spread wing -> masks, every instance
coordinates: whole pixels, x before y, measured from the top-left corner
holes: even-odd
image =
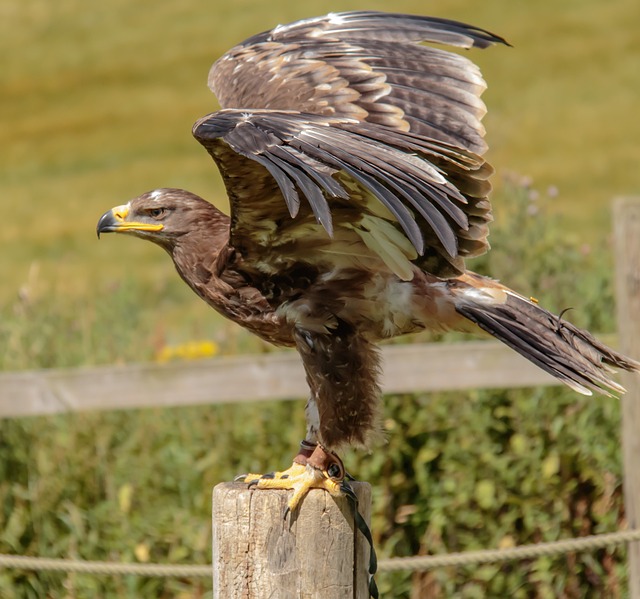
[[[200,120],[194,127],[194,134],[217,162],[226,184],[232,208],[231,241],[247,261],[261,262],[264,271],[285,267],[287,260],[318,260],[329,253],[363,257],[372,252],[402,278],[412,279],[410,260],[433,274],[450,277],[463,270],[462,258],[482,252],[486,246],[487,224],[490,220],[487,177],[492,170],[477,155],[411,134],[349,119],[325,117],[292,112],[223,110]],[[311,257],[313,249],[325,252]]]
[[[490,205],[487,199],[490,168],[479,155],[485,150],[481,120],[486,108],[479,97],[485,86],[477,67],[461,56],[418,44],[424,40],[464,47],[484,47],[503,40],[480,29],[450,21],[404,15],[356,11],[301,21],[250,38],[216,61],[209,75],[210,86],[226,109],[199,120],[194,127],[194,135],[216,160],[226,184],[232,208],[231,243],[262,272],[277,272],[300,261],[342,260],[345,267],[358,262],[372,265],[372,255],[404,279],[411,279],[411,261],[431,273],[447,278],[464,271],[463,258],[486,252]]]
[[[223,108],[237,108],[291,110],[327,116],[339,116],[384,125],[459,146],[479,154],[485,152],[484,129],[480,121],[487,109],[479,97],[486,87],[478,67],[463,56],[419,43],[430,42],[464,48],[484,48],[495,43],[506,43],[503,39],[479,28],[449,20],[399,14],[360,11],[334,14],[292,23],[252,37],[223,55],[213,66],[209,74],[209,85]]]

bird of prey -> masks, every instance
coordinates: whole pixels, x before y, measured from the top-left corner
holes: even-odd
[[[611,376],[614,367],[638,371],[640,364],[610,349],[587,333],[498,282],[465,269],[465,259],[485,253],[492,209],[489,200],[491,168],[482,157],[486,149],[481,121],[486,109],[480,97],[486,85],[476,64],[442,46],[486,48],[506,41],[483,29],[447,19],[359,10],[306,19],[253,36],[224,54],[211,68],[208,83],[223,108],[196,121],[192,133],[219,166],[230,201],[230,218],[205,200],[185,190],[160,187],[103,214],[96,231],[127,233],[153,242],[168,251],[181,278],[211,307],[265,340],[279,346],[294,346],[302,359],[310,391],[306,408],[307,432],[292,466],[283,472],[244,476],[245,481],[260,488],[294,489],[289,504],[292,509],[310,488],[319,487],[338,495],[345,471],[336,452],[350,445],[367,446],[377,429],[380,360],[376,342],[423,329],[486,331],[581,394],[624,392]]]

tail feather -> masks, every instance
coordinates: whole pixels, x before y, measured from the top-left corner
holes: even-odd
[[[456,311],[576,391],[586,395],[592,395],[592,391],[607,395],[614,393],[624,393],[624,388],[609,377],[619,368],[630,371],[640,371],[640,363],[630,359],[603,344],[588,332],[553,314],[540,306],[493,281],[475,275],[466,277],[473,285],[462,283],[456,291]],[[484,288],[477,283],[487,284]]]

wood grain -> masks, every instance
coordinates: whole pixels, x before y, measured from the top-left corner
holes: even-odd
[[[355,526],[352,509],[346,498],[334,498],[322,490],[311,490],[292,517],[283,517],[290,491],[275,490],[252,490],[242,483],[221,483],[214,488],[212,509],[213,541],[213,599],[241,598],[246,599],[325,599],[368,599],[368,545]],[[370,515],[371,491],[368,483],[352,483],[359,500],[360,511],[368,522]]]
[[[614,235],[616,254],[616,284],[618,325],[622,352],[636,359],[640,358],[640,198],[620,198],[614,205]],[[628,393],[622,398],[622,435],[624,478],[625,516],[630,529],[640,529],[640,378],[637,373],[622,373],[621,380]],[[629,599],[640,599],[640,542],[631,542],[628,547]]]

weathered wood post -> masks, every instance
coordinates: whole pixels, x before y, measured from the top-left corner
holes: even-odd
[[[614,228],[618,325],[621,352],[635,359],[640,359],[640,198],[619,198],[614,205]],[[640,529],[640,375],[633,373],[623,373],[622,384],[627,388],[627,393],[622,399],[622,435],[624,470],[624,483],[625,509],[628,526],[632,529]],[[640,599],[640,542],[629,543],[628,559],[629,599]]]
[[[213,599],[297,599],[301,597],[308,599],[368,599],[369,545],[355,525],[352,506],[346,498],[334,498],[323,490],[312,490],[304,498],[295,513],[284,518],[284,512],[291,492],[276,490],[252,490],[242,483],[221,483],[214,488],[212,516],[213,528]],[[359,501],[359,510],[365,520],[369,523],[371,504],[371,489],[367,483],[351,483]]]

